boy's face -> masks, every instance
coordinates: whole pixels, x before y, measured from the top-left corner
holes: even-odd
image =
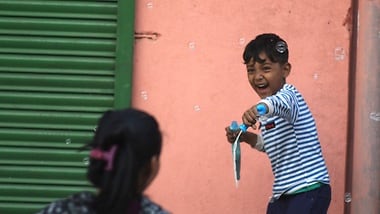
[[[270,60],[265,53],[258,54],[261,59],[265,61],[263,63],[255,62],[252,58],[246,65],[247,69],[248,79],[252,87],[259,96],[262,99],[267,97],[273,95],[282,88],[285,83],[285,78],[289,75],[291,67],[290,63],[286,63],[282,65],[279,63],[275,63]]]

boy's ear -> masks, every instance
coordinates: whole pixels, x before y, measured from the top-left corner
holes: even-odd
[[[286,63],[282,66],[283,74],[283,78],[284,78],[288,77],[291,71],[291,65],[290,63]]]

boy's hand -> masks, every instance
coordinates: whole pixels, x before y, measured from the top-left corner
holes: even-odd
[[[259,114],[258,113],[256,109],[256,105],[254,105],[243,114],[242,119],[243,123],[248,126],[250,126],[254,129],[257,129],[256,125],[255,125],[258,119]]]
[[[230,127],[226,127],[225,130],[226,131],[227,141],[232,144],[235,141],[238,134],[240,130],[231,130]]]
[[[243,133],[242,133],[240,137],[240,142],[245,142],[252,146],[253,147],[255,147],[257,140],[257,134],[248,131]],[[226,131],[227,141],[232,144],[233,144],[236,139],[237,136],[240,131],[240,130],[233,131],[228,127],[225,128]]]

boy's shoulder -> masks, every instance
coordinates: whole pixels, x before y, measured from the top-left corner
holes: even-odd
[[[300,94],[296,87],[294,85],[287,83],[285,83],[282,87],[277,93],[296,94]]]
[[[283,85],[283,89],[288,90],[296,90],[297,91],[296,87],[292,84],[286,83]]]
[[[293,84],[285,83],[281,90],[279,91],[288,92],[294,94],[298,96],[302,97],[302,94]]]

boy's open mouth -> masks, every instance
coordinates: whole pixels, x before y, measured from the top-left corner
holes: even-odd
[[[255,84],[256,89],[255,89],[258,95],[262,98],[263,98],[270,95],[270,91],[269,84],[265,83],[261,84]]]
[[[266,84],[256,84],[256,88],[260,89],[264,89],[268,87],[270,85]]]

